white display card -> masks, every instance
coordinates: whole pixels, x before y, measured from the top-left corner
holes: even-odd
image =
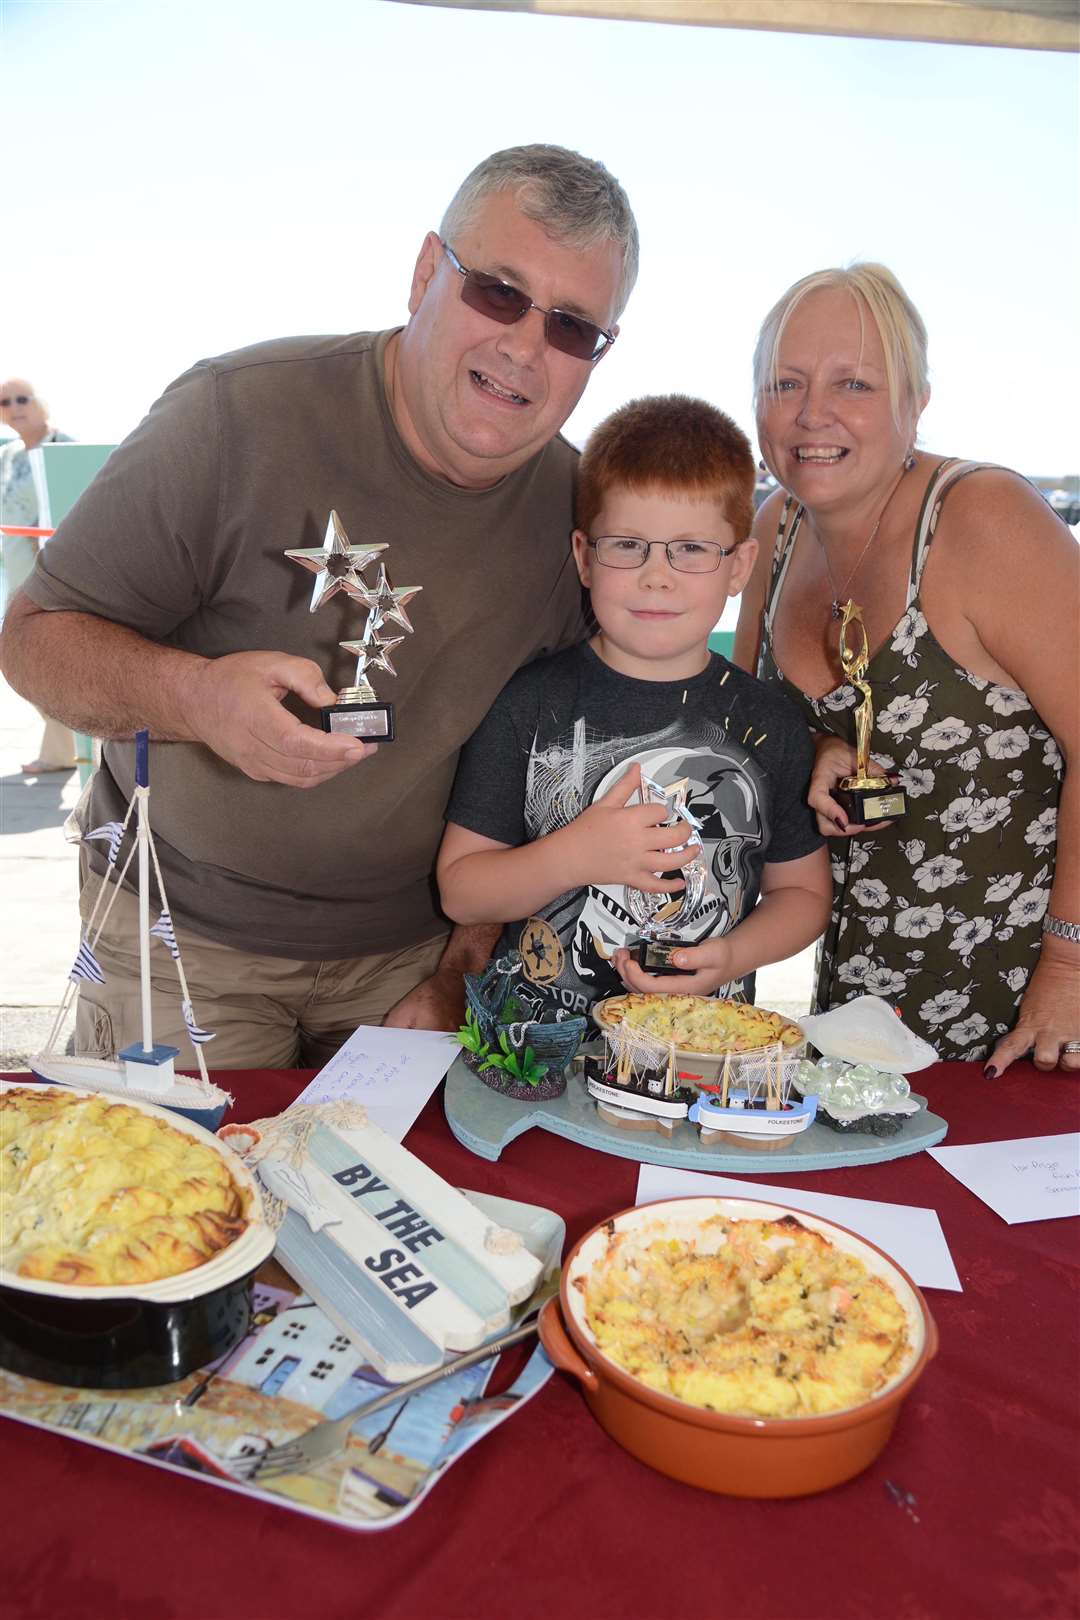
[[[930,1156],[1008,1223],[1013,1224],[1080,1215],[1080,1133],[1070,1133],[969,1145],[929,1149]]]
[[[400,1143],[460,1050],[455,1037],[444,1032],[361,1025],[295,1100],[305,1103],[345,1100],[363,1103],[372,1122]]]
[[[705,1173],[644,1164],[639,1175],[636,1202],[640,1204],[673,1197],[726,1195],[765,1200],[833,1220],[879,1247],[902,1267],[918,1286],[963,1291],[936,1210],[819,1193]]]

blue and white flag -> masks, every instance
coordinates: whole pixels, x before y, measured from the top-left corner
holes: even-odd
[[[182,1010],[185,1024],[192,1042],[196,1044],[201,1044],[215,1038],[215,1034],[201,1029],[196,1022],[194,1012],[191,1001],[186,1000],[182,1001]]]
[[[124,833],[123,823],[116,821],[112,821],[90,831],[84,835],[85,840],[107,840],[109,844],[107,859],[110,867],[115,863]]]
[[[99,984],[105,984],[105,978],[88,944],[84,940],[80,946],[74,963],[68,977],[71,982],[86,980]]]
[[[162,910],[158,919],[149,929],[150,934],[162,940],[175,960],[181,959],[169,910],[167,908]]]

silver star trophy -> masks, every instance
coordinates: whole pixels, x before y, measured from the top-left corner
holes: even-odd
[[[667,976],[693,972],[676,966],[671,962],[671,953],[687,942],[678,933],[679,925],[689,919],[701,903],[707,878],[700,837],[701,823],[685,804],[690,781],[685,777],[665,788],[647,777],[642,777],[641,802],[664,805],[669,812],[663,826],[670,826],[681,842],[672,844],[673,851],[696,845],[700,853],[680,869],[656,873],[658,877],[682,877],[685,889],[672,893],[643,891],[630,886],[626,887],[626,906],[640,929],[640,940],[630,946],[630,954],[642,969],[654,974]]]
[[[392,741],[395,737],[393,704],[379,701],[366,674],[370,668],[397,675],[388,654],[405,640],[405,636],[380,635],[387,627],[397,625],[410,635],[414,629],[404,608],[423,587],[394,588],[382,562],[373,588],[362,573],[371,560],[388,547],[384,544],[351,546],[337,512],[331,511],[322,548],[287,550],[285,555],[316,575],[309,611],[313,613],[340,590],[369,610],[362,637],[338,645],[358,659],[354,683],[339,692],[336,702],[320,711],[323,730],[373,741]]]

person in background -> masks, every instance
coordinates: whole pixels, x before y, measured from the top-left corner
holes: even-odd
[[[540,995],[551,1006],[576,1014],[617,990],[705,995],[742,993],[756,968],[789,957],[817,939],[828,919],[830,883],[825,846],[805,801],[814,750],[805,724],[791,703],[708,650],[708,636],[727,599],[742,590],[758,548],[750,537],[754,464],[749,441],[733,421],[707,402],[677,395],[641,398],[617,410],[591,435],[582,459],[573,552],[599,628],[590,641],[519,671],[462,753],[437,868],[444,910],[459,922],[505,922],[501,952],[539,936],[553,970]],[[686,886],[679,870],[694,856],[706,871],[675,931],[674,976],[646,973],[627,948],[638,935],[630,889],[679,898]],[[646,781],[669,790],[682,783],[683,802],[699,830],[700,843],[686,845],[687,823],[673,831],[668,803],[641,802]]]
[[[1039,1068],[1080,1071],[1080,778],[1078,747],[1080,554],[1073,538],[1031,484],[1008,470],[921,451],[915,438],[929,395],[925,324],[889,270],[869,263],[814,273],[789,288],[766,317],[756,348],[754,382],[761,454],[781,487],[757,513],[758,562],[743,599],[733,657],[797,703],[818,742],[809,800],[832,844],[833,912],[818,961],[815,1011],[869,993],[885,997],[944,1058],[984,1061],[989,1079],[1030,1050]],[[871,658],[867,674],[875,709],[871,747],[882,770],[898,774],[908,802],[905,819],[870,829],[851,824],[832,790],[854,770],[854,688],[843,679],[838,652],[841,606],[850,599],[862,606]]]
[[[0,384],[0,422],[18,436],[0,445],[0,526],[25,529],[39,527],[37,495],[27,452],[44,443],[73,442],[70,436],[49,426],[47,405],[24,378],[12,378]],[[44,728],[37,758],[22,765],[22,774],[33,775],[75,769],[75,743],[71,728],[39,711]],[[2,534],[2,588],[0,618],[33,569],[41,542],[33,536]]]
[[[170,387],[61,524],[5,623],[1,657],[10,684],[106,741],[88,812],[92,828],[119,818],[133,788],[133,730],[150,728],[154,837],[200,1023],[217,1035],[210,1055],[215,1068],[321,1066],[360,1023],[451,1029],[463,1016],[463,972],[487,960],[495,929],[451,929],[437,907],[433,869],[459,749],[517,667],[584,634],[581,593],[569,546],[577,452],[559,433],[613,339],[637,273],[638,231],[623,189],[602,165],[559,147],[538,145],[500,151],[477,165],[421,245],[408,294],[408,324],[391,332],[277,340],[199,364]],[[340,646],[363,631],[366,610],[336,587],[312,614],[312,580],[284,552],[320,546],[335,509],[353,546],[386,545],[386,569],[400,588],[423,587],[407,611],[415,633],[392,655],[398,679],[376,687],[395,702],[397,740],[378,746],[320,728],[318,710],[355,682],[356,658]],[[107,983],[82,987],[75,1045],[93,1054],[137,1038],[139,1010],[136,897],[121,890],[98,959]],[[166,956],[155,995],[154,1032],[191,1058]],[[105,852],[83,848],[95,871],[84,884],[83,910],[94,896]],[[382,639],[406,635],[391,614]],[[381,251],[373,225],[364,252]]]

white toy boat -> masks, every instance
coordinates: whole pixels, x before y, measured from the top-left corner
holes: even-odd
[[[613,1123],[631,1123],[642,1117],[670,1129],[674,1122],[686,1118],[693,1098],[692,1090],[678,1085],[675,1045],[654,1040],[624,1022],[604,1032],[605,1050],[603,1057],[584,1058],[584,1077],[587,1091],[597,1104],[602,1117]]]
[[[751,1147],[769,1146],[780,1143],[805,1131],[815,1120],[817,1109],[817,1097],[809,1094],[796,1101],[792,1096],[792,1086],[798,1072],[799,1059],[778,1046],[764,1049],[756,1063],[744,1056],[740,1069],[740,1084],[736,1089],[731,1086],[730,1055],[725,1060],[719,1091],[705,1091],[689,1110],[689,1121],[700,1126],[702,1143],[720,1139]]]
[[[714,1131],[737,1134],[747,1139],[748,1145],[757,1145],[760,1140],[792,1137],[807,1129],[814,1121],[817,1108],[817,1096],[804,1097],[799,1103],[791,1103],[778,1110],[761,1109],[750,1106],[746,1094],[737,1091],[730,1094],[728,1107],[723,1107],[714,1098],[702,1096],[690,1109],[689,1120],[701,1127],[703,1136]]]
[[[86,835],[88,839],[109,839],[107,870],[69,977],[69,982],[43,1052],[30,1059],[32,1074],[44,1081],[114,1094],[120,1099],[151,1103],[180,1113],[211,1131],[216,1129],[231,1098],[210,1081],[202,1048],[213,1036],[196,1022],[149,823],[148,731],[136,733],[136,785],[123,822],[113,822]],[[55,1047],[80,981],[106,982],[93,953],[104,930],[118,889],[137,854],[142,1037],[107,1060],[56,1052]],[[180,1049],[154,1042],[151,1020],[150,936],[162,941],[176,964],[184,1021],[193,1044],[199,1075],[191,1079],[175,1075],[174,1062]],[[151,864],[162,908],[152,927],[149,919]],[[134,836],[121,868],[118,858],[135,813]]]

